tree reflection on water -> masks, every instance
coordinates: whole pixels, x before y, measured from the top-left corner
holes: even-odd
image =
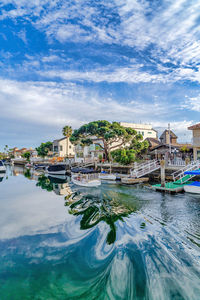
[[[38,177],[38,181],[36,185],[50,192],[53,191],[59,195],[65,195],[65,206],[69,206],[69,213],[75,216],[82,216],[80,223],[80,229],[84,230],[91,228],[95,226],[100,222],[104,222],[109,225],[110,230],[108,234],[106,240],[108,244],[112,244],[115,242],[117,229],[116,224],[117,221],[122,221],[132,213],[137,211],[141,206],[141,202],[137,198],[132,195],[131,196],[121,192],[116,192],[108,190],[104,190],[102,187],[92,192],[90,189],[90,193],[83,193],[79,191],[73,192],[72,191],[66,178],[61,184],[61,179],[53,178],[42,175]]]
[[[110,230],[107,236],[107,243],[110,244],[114,243],[116,239],[116,227],[115,223],[119,220],[124,222],[123,218],[128,217],[131,213],[136,211],[139,209],[139,205],[138,201],[130,201],[132,202],[122,200],[122,195],[124,199],[124,194],[122,194],[110,191],[106,192],[99,192],[98,196],[90,194],[81,194],[80,192],[76,192],[71,195],[65,196],[65,206],[69,206],[69,213],[77,216],[79,215],[83,216],[80,222],[80,227],[82,230],[91,228],[96,225],[101,221],[105,222],[110,226]]]
[[[37,182],[36,186],[41,187],[41,188],[46,190],[50,192],[53,191],[53,184],[50,180],[49,178],[44,175],[40,175],[42,176],[39,176],[37,180],[39,181]]]

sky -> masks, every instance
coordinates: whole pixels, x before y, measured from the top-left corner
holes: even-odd
[[[0,127],[0,151],[7,145],[11,147],[36,147],[42,142],[62,137],[62,127],[69,124],[74,129],[85,123],[95,120],[104,119],[111,121],[116,121],[152,124],[160,135],[169,123],[181,142],[191,142],[191,133],[187,127],[200,121],[200,0],[60,0],[0,0]]]

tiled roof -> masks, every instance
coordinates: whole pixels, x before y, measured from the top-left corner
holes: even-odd
[[[200,129],[200,123],[198,123],[189,127],[187,128],[190,130]]]

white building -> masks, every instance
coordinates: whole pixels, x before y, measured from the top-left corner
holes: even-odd
[[[103,143],[96,138],[95,137],[91,137],[93,143],[91,145],[87,146],[82,146],[79,144],[75,146],[75,162],[88,162],[96,160],[98,160],[99,156],[101,155],[103,159],[104,150],[103,152],[102,148],[98,145]]]
[[[60,139],[58,139],[53,141],[53,150],[54,154],[58,156],[59,157],[74,157],[75,153],[75,146],[70,142],[69,138],[65,137],[64,137]]]
[[[127,128],[128,127],[129,127],[137,131],[137,133],[142,135],[143,136],[143,140],[145,140],[147,138],[153,138],[157,139],[157,131],[151,127],[153,126],[149,124],[142,124],[132,123],[120,122],[120,125]]]

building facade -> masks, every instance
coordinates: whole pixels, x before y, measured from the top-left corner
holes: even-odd
[[[168,144],[177,145],[177,138],[178,138],[173,131],[170,130],[170,133],[169,130],[165,130],[160,137],[160,140],[162,144]]]
[[[69,138],[65,137],[64,137],[60,139],[58,139],[53,141],[53,151],[54,155],[58,156],[59,157],[74,157],[75,153],[75,146],[71,143]]]
[[[129,127],[132,128],[137,131],[137,133],[142,135],[143,136],[143,140],[147,139],[148,138],[152,138],[156,139],[158,138],[157,133],[157,131],[151,127],[153,126],[149,124],[144,124],[130,123],[120,122],[120,125],[127,128]]]
[[[200,123],[196,124],[187,128],[190,130],[192,130],[193,137],[192,139],[193,155],[194,160],[200,160]]]

